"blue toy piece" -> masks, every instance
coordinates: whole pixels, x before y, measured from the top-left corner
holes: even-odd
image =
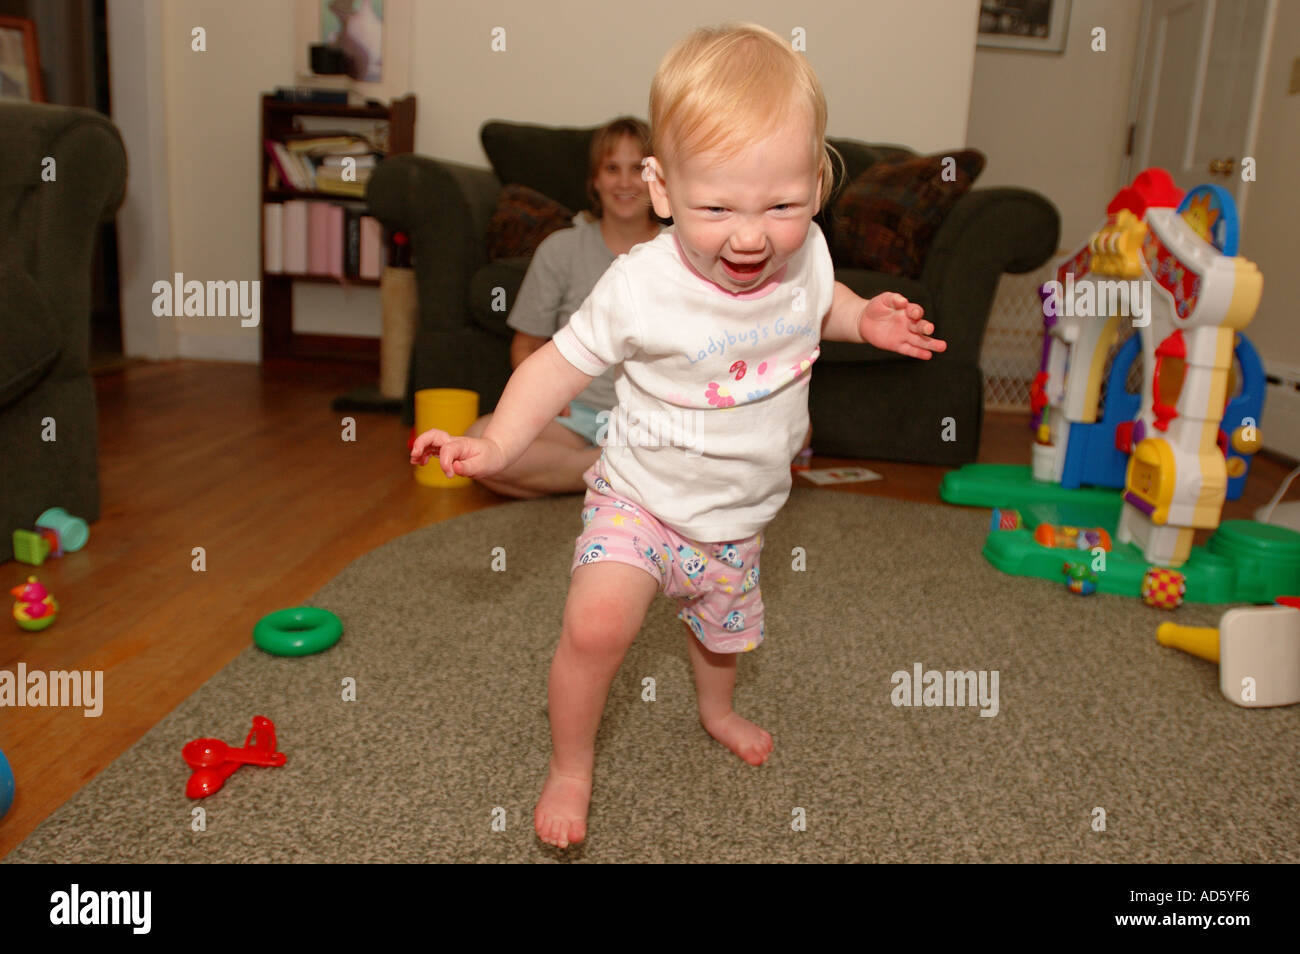
[[[1228,437],[1227,448],[1228,478],[1225,499],[1234,500],[1241,498],[1254,454],[1254,449],[1244,453],[1235,446],[1233,439],[1238,430],[1250,425],[1259,430],[1266,386],[1265,370],[1255,348],[1244,334],[1237,334],[1233,352],[1241,373],[1241,393],[1228,402],[1220,427]],[[1241,471],[1233,477],[1233,470]]]
[[[1086,486],[1119,488],[1124,487],[1129,454],[1116,446],[1115,437],[1119,424],[1136,419],[1140,408],[1141,394],[1127,392],[1126,383],[1133,362],[1140,357],[1140,335],[1132,334],[1114,357],[1107,381],[1101,420],[1093,424],[1071,423],[1060,485],[1071,490]]]
[[[1134,333],[1115,354],[1107,380],[1100,420],[1093,424],[1071,423],[1060,485],[1073,490],[1085,486],[1119,488],[1124,487],[1129,454],[1117,447],[1116,434],[1120,425],[1137,418],[1142,394],[1127,392],[1126,383],[1133,362],[1140,359],[1140,336]],[[1260,426],[1266,383],[1265,372],[1257,351],[1245,335],[1239,334],[1235,338],[1234,356],[1240,370],[1241,390],[1226,406],[1221,426],[1228,439],[1227,455],[1229,467],[1226,500],[1238,500],[1243,492],[1254,450],[1244,453],[1234,446],[1232,438],[1249,420],[1257,430]]]
[[[1229,191],[1218,185],[1202,184],[1193,188],[1186,193],[1176,210],[1210,244],[1225,256],[1232,257],[1238,254],[1239,223],[1235,201]]]
[[[11,768],[3,752],[0,750],[0,820],[4,817],[12,805],[15,791],[15,779]]]

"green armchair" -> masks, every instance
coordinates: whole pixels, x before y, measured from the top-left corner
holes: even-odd
[[[89,365],[91,262],[98,225],[114,216],[125,195],[126,157],[120,135],[110,120],[92,110],[0,100],[0,289],[0,443],[0,561],[13,559],[12,531],[32,524],[43,510],[57,506],[91,522],[100,514],[96,401]]]
[[[810,398],[814,450],[823,455],[955,465],[977,459],[982,422],[983,380],[978,357],[1000,274],[1030,272],[1057,251],[1060,225],[1057,209],[1039,193],[1017,188],[975,188],[958,200],[933,239],[919,280],[837,265],[836,278],[865,298],[893,289],[922,305],[949,349],[926,363],[863,345],[826,341],[811,377]],[[510,374],[508,314],[492,310],[493,288],[502,287],[512,303],[526,271],[529,259],[486,260],[486,233],[503,183],[523,183],[576,211],[590,207],[584,190],[588,147],[595,128],[557,128],[489,121],[480,132],[493,171],[416,155],[397,155],[380,164],[368,185],[367,202],[384,226],[409,233],[419,297],[419,322],[409,369],[403,421],[413,422],[413,392],[432,387],[462,387],[479,392],[481,414],[493,410]],[[906,148],[830,139],[845,159],[847,176],[839,191],[874,162],[915,154]],[[832,210],[838,191],[816,219],[834,249]]]

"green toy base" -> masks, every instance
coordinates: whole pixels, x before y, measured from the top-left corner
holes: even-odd
[[[15,621],[20,628],[28,632],[40,632],[45,630],[52,626],[56,619],[56,615],[52,614],[43,618],[34,620],[20,620],[15,617]]]
[[[1113,489],[1093,488],[1066,489],[1057,484],[1035,480],[1029,466],[994,464],[970,464],[946,474],[941,483],[940,496],[946,502],[959,505],[1021,509],[1031,504],[1046,504],[1093,505],[1112,508],[1117,521],[1120,507],[1120,494]]]
[[[1047,547],[1037,543],[1032,532],[1040,523],[1104,528],[1112,535],[1113,549],[1105,554],[1105,567],[1097,572],[1097,592],[1140,598],[1145,573],[1153,567],[1134,543],[1120,543],[1116,536],[1122,504],[1119,491],[1096,488],[1069,489],[1032,479],[1029,467],[974,463],[944,476],[939,496],[951,504],[1015,509],[1021,514],[1022,530],[990,530],[982,554],[998,569],[1011,575],[1032,576],[1065,584],[1064,565],[1067,561],[1093,565],[1090,551]],[[1248,521],[1225,521],[1204,546],[1194,546],[1186,563],[1177,569],[1186,578],[1184,601],[1199,603],[1270,603],[1279,596],[1300,595],[1300,535],[1285,528]]]

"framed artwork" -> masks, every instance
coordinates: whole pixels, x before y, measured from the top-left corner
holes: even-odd
[[[40,68],[35,23],[30,19],[0,16],[0,98],[44,102],[44,94]]]
[[[1060,53],[1064,51],[1070,11],[1070,0],[980,0],[980,10],[977,45],[981,47],[1003,48]]]
[[[383,0],[321,0],[321,29],[323,42],[343,48],[351,63],[350,76],[357,81],[375,83],[382,82],[383,23],[384,19]]]
[[[379,48],[379,56],[373,60],[367,53],[363,75],[380,76],[377,82],[349,78],[353,90],[366,97],[386,101],[399,98],[410,92],[410,64],[411,44],[407,42],[385,42],[390,39],[410,37],[413,26],[413,5],[417,0],[334,0],[293,0],[295,12],[291,54],[294,62],[295,81],[298,85],[338,88],[332,81],[342,77],[323,77],[313,73],[310,63],[311,45],[326,43],[339,45],[348,52],[355,68],[358,64],[357,48]]]

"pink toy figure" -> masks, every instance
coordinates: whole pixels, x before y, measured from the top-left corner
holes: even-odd
[[[23,629],[29,631],[40,631],[50,627],[57,617],[58,605],[45,586],[34,576],[29,576],[26,582],[11,589],[11,594],[16,598],[12,613],[15,622]]]

